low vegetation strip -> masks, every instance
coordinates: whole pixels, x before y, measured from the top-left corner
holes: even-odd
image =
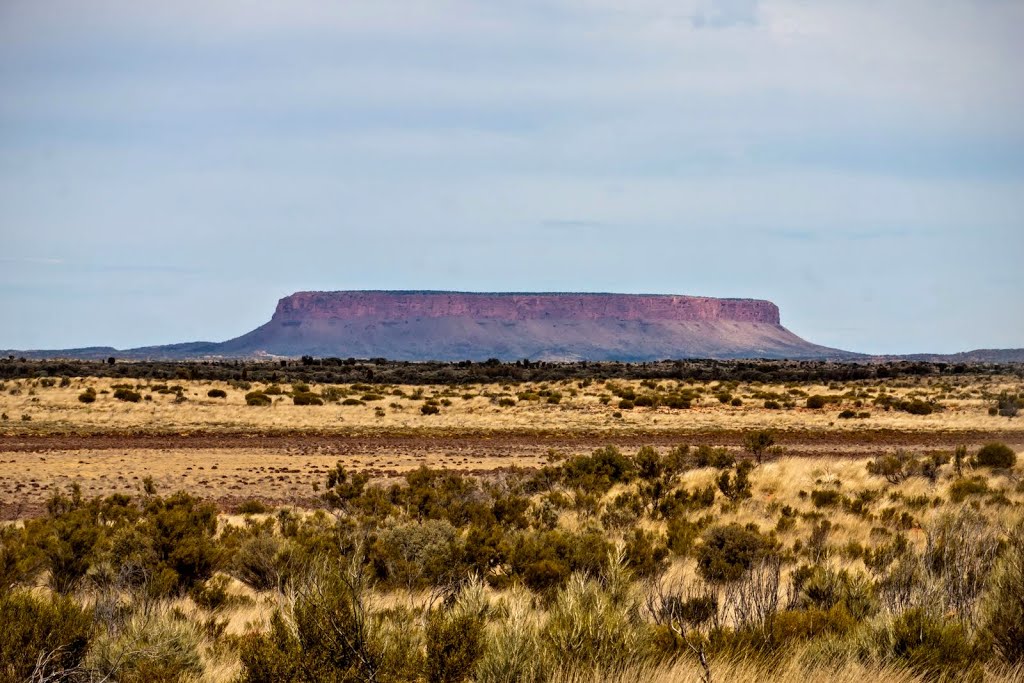
[[[432,449],[441,444],[452,449],[471,448],[511,452],[532,448],[591,449],[605,444],[632,447],[648,444],[671,446],[683,442],[695,445],[741,446],[746,432],[738,430],[675,430],[668,432],[618,434],[592,431],[567,434],[550,431],[500,430],[471,432],[454,430],[413,429],[407,432],[359,433],[348,434],[291,431],[260,433],[189,432],[185,433],[137,432],[42,434],[0,434],[0,453],[122,449],[198,449],[224,448],[277,450],[286,449],[320,450],[338,453],[417,450]],[[884,447],[950,448],[961,443],[974,444],[1000,440],[1024,448],[1024,427],[1023,423],[1020,428],[984,431],[920,431],[874,430],[842,431],[776,430],[789,449],[813,449],[813,455],[857,456],[857,450]]]

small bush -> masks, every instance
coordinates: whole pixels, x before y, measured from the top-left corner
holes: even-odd
[[[242,502],[236,507],[236,513],[241,514],[264,514],[269,513],[272,509],[260,500],[254,499],[250,499]]]
[[[819,395],[815,395],[807,398],[806,403],[806,407],[810,409],[820,409],[825,407],[832,400],[828,397]]]
[[[96,398],[96,391],[93,387],[89,387],[78,396],[78,401],[82,402],[87,404],[95,402]]]
[[[989,490],[987,482],[983,477],[978,476],[971,478],[964,478],[956,480],[951,484],[949,489],[950,499],[955,503],[961,503],[969,497],[987,494]]]
[[[484,650],[484,620],[479,612],[457,608],[448,612],[436,611],[427,619],[426,636],[426,679],[428,683],[461,683],[469,679],[477,662]]]
[[[835,507],[839,505],[843,502],[844,497],[839,491],[832,489],[826,489],[824,490],[813,490],[811,493],[811,499],[814,505],[819,508],[826,507]]]
[[[878,653],[884,659],[888,659],[930,679],[942,679],[954,672],[957,681],[981,681],[983,677],[981,663],[985,658],[983,649],[974,643],[965,629],[959,622],[931,614],[921,608],[911,608],[875,632],[874,637]]]
[[[711,528],[703,535],[703,542],[698,552],[697,572],[709,583],[724,583],[737,580],[759,560],[770,552],[772,544],[754,527],[745,527],[733,523],[726,526],[720,525]]]
[[[309,392],[297,392],[292,395],[293,405],[302,406],[317,406],[324,405],[324,401],[319,395]]]
[[[142,398],[141,394],[135,391],[125,388],[119,388],[114,391],[113,397],[118,400],[126,402],[131,402],[135,403],[139,402]]]
[[[153,681],[176,681],[191,680],[204,672],[201,654],[202,634],[196,624],[171,611],[158,611],[151,613],[143,611],[132,615],[121,630],[107,632],[99,638],[89,654],[89,667],[100,674],[99,678],[127,683],[149,683]]]
[[[212,389],[207,392],[207,396],[211,398],[226,398],[227,395],[226,391],[219,389]]]
[[[79,606],[70,598],[58,596],[46,597],[20,592],[4,594],[5,586],[0,591],[0,678],[3,683],[17,683],[23,681],[66,680],[61,672],[73,670],[80,666],[89,644],[92,622],[91,614]],[[32,675],[39,657],[50,652],[55,654],[45,670]]]
[[[272,403],[272,399],[263,392],[255,391],[246,394],[245,399],[248,406],[270,406]]]
[[[697,449],[695,460],[695,464],[698,468],[709,467],[720,469],[727,469],[732,467],[736,461],[735,455],[727,449],[723,448],[712,448],[708,446],[702,446]]]
[[[987,467],[1005,469],[1013,468],[1015,466],[1017,457],[1013,449],[1003,443],[993,442],[985,445],[979,450],[974,459],[974,465],[982,467]]]
[[[423,404],[420,409],[421,414],[426,415],[434,415],[440,413],[440,407],[436,405],[428,404]]]

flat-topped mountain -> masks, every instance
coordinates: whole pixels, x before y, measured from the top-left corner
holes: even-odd
[[[847,358],[855,355],[811,344],[781,326],[778,307],[768,301],[748,299],[721,299],[691,296],[576,293],[479,293],[424,291],[345,291],[337,292],[300,292],[281,299],[271,321],[247,334],[220,344],[207,353],[231,356],[263,354],[294,356],[384,357],[397,360],[521,359],[634,361],[689,357],[728,358]]]
[[[1024,349],[979,350],[955,354],[919,354],[911,356],[869,356],[811,344],[782,326],[778,307],[769,301],[654,294],[566,293],[482,293],[431,291],[339,291],[335,292],[298,292],[280,300],[270,321],[248,333],[224,342],[190,342],[122,350],[102,346],[64,350],[0,351],[0,355],[33,358],[168,360],[294,357],[384,358],[401,361],[452,361],[471,360],[644,361],[691,358],[864,361],[919,360],[962,363],[1024,363]]]

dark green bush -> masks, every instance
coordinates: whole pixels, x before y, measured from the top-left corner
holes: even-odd
[[[114,391],[113,397],[118,400],[122,401],[135,403],[139,402],[142,398],[141,394],[135,391],[125,388],[119,388]]]
[[[983,677],[982,664],[986,657],[984,649],[974,642],[964,627],[955,620],[948,620],[940,615],[934,615],[921,608],[912,608],[902,613],[875,633],[878,650],[882,657],[907,668],[931,680],[981,681]]]
[[[265,514],[273,510],[267,504],[257,499],[249,499],[244,501],[243,501],[236,506],[235,511],[238,514]]]
[[[252,406],[269,406],[272,404],[272,400],[267,394],[257,391],[246,393],[245,398],[247,405]]]
[[[992,442],[984,445],[975,456],[974,461],[975,466],[1005,469],[1011,468],[1015,466],[1017,457],[1015,451],[1004,443],[996,442]]]
[[[426,679],[428,683],[461,683],[470,679],[474,667],[484,649],[484,622],[480,615],[461,610],[453,610],[450,612],[436,611],[427,619],[426,634]]]
[[[17,591],[9,593],[0,593],[0,683],[20,683],[27,681],[69,680],[71,675],[81,664],[89,644],[92,627],[91,613],[81,607],[70,598],[58,596],[48,597]],[[49,654],[50,658],[43,671],[35,671],[37,662]]]
[[[975,477],[958,479],[951,484],[949,488],[950,499],[955,503],[961,503],[969,497],[987,494],[989,490],[987,482],[984,477],[977,476]]]
[[[297,392],[292,395],[293,403],[294,405],[303,406],[319,406],[324,404],[323,399],[317,394],[306,391],[307,392]]]
[[[96,401],[96,392],[94,388],[90,387],[78,395],[78,401],[88,404]]]
[[[219,389],[212,389],[207,392],[207,396],[211,398],[226,398],[227,394],[225,390]]]
[[[664,539],[656,534],[647,532],[637,527],[632,533],[626,537],[625,556],[627,566],[632,574],[643,579],[653,578],[662,574],[668,567],[668,560],[669,550]]]
[[[759,532],[755,526],[749,525],[745,527],[735,523],[713,526],[704,533],[701,545],[697,553],[697,569],[700,576],[710,583],[725,583],[739,579],[758,560],[772,552],[773,543]]]
[[[1009,536],[1007,547],[996,568],[989,586],[984,624],[985,635],[990,639],[996,652],[1005,660],[1014,666],[1024,663],[1024,523],[1017,526]]]
[[[811,499],[815,507],[835,507],[843,503],[844,497],[839,491],[833,489],[817,490],[811,492]]]
[[[590,492],[605,493],[613,484],[630,482],[637,473],[633,462],[612,445],[595,450],[590,456],[576,456],[565,461],[561,468],[562,477],[566,486]]]
[[[725,469],[730,468],[736,463],[736,457],[732,452],[724,448],[713,448],[705,445],[698,448],[695,457],[695,464],[697,468],[710,467]]]

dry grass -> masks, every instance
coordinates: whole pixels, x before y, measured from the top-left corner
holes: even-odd
[[[867,681],[874,683],[923,683],[927,680],[908,671],[892,667],[871,666],[853,661],[846,661],[834,666],[811,665],[801,662],[801,652],[790,653],[781,665],[775,664],[769,668],[753,662],[711,661],[713,680],[731,683],[863,683]],[[612,672],[601,671],[561,673],[553,678],[552,683],[704,683],[703,673],[696,661],[681,660],[674,663],[658,666],[643,666]],[[1004,670],[987,670],[984,681],[991,683],[1010,683],[1024,681],[1024,668]]]
[[[0,411],[9,417],[0,427],[6,433],[153,432],[163,433],[313,431],[332,433],[409,433],[425,430],[443,432],[490,431],[571,433],[576,432],[658,432],[756,429],[799,430],[995,431],[1016,428],[1016,424],[987,414],[993,397],[1003,390],[1024,391],[1020,381],[979,377],[964,386],[895,383],[830,387],[819,385],[740,385],[729,390],[744,401],[740,407],[720,403],[714,395],[723,388],[718,382],[687,384],[665,381],[660,384],[665,391],[680,387],[704,392],[690,410],[649,409],[620,410],[607,386],[596,383],[582,389],[573,381],[512,385],[426,386],[392,386],[374,387],[385,398],[359,405],[294,406],[288,396],[277,396],[272,407],[247,407],[243,391],[221,382],[171,381],[183,387],[186,402],[176,403],[174,394],[155,393],[148,382],[131,382],[152,399],[133,404],[115,400],[111,386],[125,380],[77,378],[67,387],[44,387],[35,380],[8,381],[0,395]],[[875,408],[869,404],[883,389],[892,396],[940,401],[946,410],[924,416]],[[561,402],[519,401],[510,408],[496,405],[497,397],[515,398],[519,392],[559,391]],[[758,396],[767,393],[789,396],[799,406],[788,410],[766,410]],[[452,402],[437,415],[421,415],[422,401],[410,398],[419,389],[424,396]],[[806,394],[847,398],[820,411],[803,408]],[[841,420],[836,417],[843,408],[872,413],[869,418]],[[95,403],[81,404],[76,398],[88,386],[100,392]],[[630,386],[639,394],[651,392],[637,382],[618,381],[617,386]],[[206,391],[215,388],[227,391],[226,399],[208,399]],[[349,396],[359,398],[362,392],[354,391]],[[787,394],[797,388],[803,395]],[[611,397],[606,406],[601,397]],[[313,385],[313,392],[325,387]]]

